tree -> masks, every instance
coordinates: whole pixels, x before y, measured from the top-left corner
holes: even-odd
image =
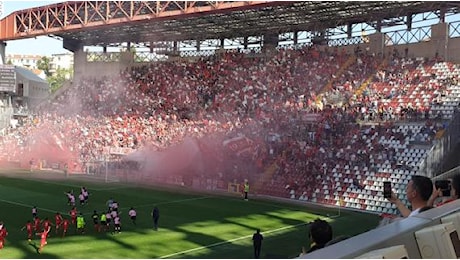
[[[71,79],[73,76],[73,70],[71,69],[64,69],[60,68],[58,69],[57,69],[55,74],[47,77],[48,83],[50,84],[51,92],[52,93],[53,93],[63,86],[64,82],[67,80]]]
[[[50,59],[48,57],[44,56],[39,60],[37,62],[37,68],[44,71],[45,75],[48,77],[52,76],[51,75],[50,70]]]

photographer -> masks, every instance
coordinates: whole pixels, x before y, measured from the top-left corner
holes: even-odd
[[[455,200],[459,198],[460,186],[460,175],[456,175],[449,181],[436,181],[435,184],[435,188],[427,204],[436,207]]]
[[[406,188],[406,196],[411,205],[411,210],[392,192],[390,198],[387,198],[390,202],[396,205],[401,214],[404,218],[413,216],[419,213],[420,209],[428,205],[429,205],[430,194],[433,194],[433,184],[430,178],[425,176],[417,175],[413,175]]]

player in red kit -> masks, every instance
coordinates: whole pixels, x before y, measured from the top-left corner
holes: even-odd
[[[3,222],[0,222],[0,248],[1,250],[4,246],[5,239],[8,234],[6,227],[4,226]]]
[[[74,207],[69,211],[69,215],[71,216],[71,222],[73,225],[76,224],[77,212],[77,211],[76,207]]]
[[[25,223],[25,227],[24,225],[21,230],[27,229],[26,230],[28,234],[28,241],[30,242],[32,238],[33,234],[33,225],[29,219],[26,224]]]
[[[58,211],[55,215],[55,225],[56,233],[57,235],[60,228],[61,224],[63,220],[63,217],[62,216]]]
[[[64,218],[62,224],[63,232],[62,237],[64,237],[67,232],[68,228],[70,223],[68,219]]]
[[[39,246],[38,253],[41,253],[43,249],[43,248],[47,243],[47,237],[49,232],[51,228],[50,226],[49,228],[44,230],[40,233],[37,233],[37,235],[40,235],[41,239],[40,248]]]
[[[41,230],[40,226],[41,222],[40,218],[39,217],[35,217],[34,222],[34,230],[37,231]]]

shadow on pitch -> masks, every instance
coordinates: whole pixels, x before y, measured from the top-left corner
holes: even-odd
[[[40,254],[39,250],[39,246],[37,245],[35,241],[32,241],[27,243],[29,244],[27,245],[31,246],[35,250],[37,254]]]

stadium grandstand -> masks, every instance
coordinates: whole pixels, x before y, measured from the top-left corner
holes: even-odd
[[[241,185],[246,179],[251,185],[251,193],[305,203],[394,216],[400,215],[396,207],[383,197],[383,181],[391,181],[395,193],[406,205],[405,188],[413,175],[423,175],[433,179],[445,179],[457,174],[460,119],[458,111],[460,103],[460,3],[451,1],[354,2],[350,1],[185,1],[70,1],[15,12],[0,20],[0,56],[5,57],[6,41],[46,35],[63,40],[63,47],[74,53],[74,78],[63,85],[57,92],[28,105],[27,115],[17,115],[10,107],[17,101],[26,102],[32,98],[26,88],[19,93],[17,84],[2,89],[0,164],[11,167],[62,170],[66,168],[72,174],[83,174],[126,182],[177,185],[198,189],[241,192]],[[414,237],[414,231],[440,222],[441,217],[456,211],[457,201],[416,217],[382,227],[304,256],[308,258],[351,258],[384,246],[405,245],[410,258],[421,258]]]

